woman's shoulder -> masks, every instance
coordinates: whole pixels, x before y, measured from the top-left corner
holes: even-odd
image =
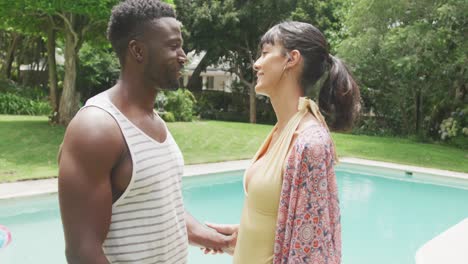
[[[296,141],[295,145],[299,145],[308,147],[313,146],[317,146],[328,145],[333,141],[327,128],[315,121],[312,122],[308,122],[304,124],[302,128],[299,129],[296,133]]]
[[[312,123],[305,125],[303,129],[299,130],[294,144],[293,151],[297,158],[300,158],[296,156],[309,159],[313,162],[317,162],[327,160],[332,157],[334,152],[332,139],[327,129],[322,125],[316,122],[312,122]]]

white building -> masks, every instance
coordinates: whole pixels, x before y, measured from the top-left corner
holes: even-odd
[[[229,65],[226,63],[222,63],[218,65],[209,65],[206,70],[199,75],[202,77],[202,90],[214,90],[218,91],[231,92],[231,88],[233,83],[237,80],[237,76],[229,72]],[[201,52],[196,55],[194,51],[187,53],[187,57],[189,64],[185,68],[183,75],[183,85],[186,86],[190,77],[201,60],[205,56],[206,52]]]

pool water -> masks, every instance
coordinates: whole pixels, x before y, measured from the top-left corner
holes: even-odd
[[[380,177],[347,170],[338,170],[337,175],[340,194],[340,203],[342,212],[343,244],[343,264],[405,264],[413,263],[416,250],[427,241],[468,216],[468,190]],[[6,248],[0,250],[0,264],[21,264],[38,263],[57,264],[65,263],[64,252],[64,243],[57,198],[56,194],[31,198],[0,201],[0,224],[8,227],[12,233],[12,243]],[[241,180],[242,172],[232,172],[213,175],[184,178],[184,196],[186,208],[199,220],[221,223],[235,223],[239,222],[243,198],[243,192]],[[199,249],[191,247],[189,257],[189,264],[218,264],[231,263],[231,258],[226,255],[203,255]]]

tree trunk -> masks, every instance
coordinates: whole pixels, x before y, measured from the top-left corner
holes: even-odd
[[[12,40],[10,45],[8,49],[5,61],[4,74],[5,75],[7,79],[11,79],[11,77],[12,65],[15,58],[15,53],[21,39],[21,35],[17,33],[12,33]]]
[[[401,123],[399,129],[401,129],[401,133],[408,135],[411,134],[413,128],[411,125],[409,120],[411,116],[411,112],[407,114],[407,109],[405,106],[405,99],[400,99],[402,100],[396,100],[399,110],[401,118]],[[396,93],[395,95],[391,94],[383,94],[383,96],[394,96],[397,98],[405,98],[403,92],[397,87],[391,85],[387,87],[394,92],[391,93]]]
[[[249,47],[248,42],[247,43],[246,41],[249,52],[248,53],[250,61],[250,66],[252,79],[249,85],[249,93],[250,105],[249,109],[250,113],[250,123],[255,123],[257,122],[256,117],[256,94],[255,89],[256,83],[255,79],[254,60],[252,53]]]
[[[249,106],[250,116],[250,123],[256,123],[256,97],[255,88],[255,84],[253,81],[250,85],[249,90],[250,108]]]
[[[468,87],[463,77],[464,75],[465,77],[465,71],[467,71],[463,68],[459,76],[462,76],[462,78],[459,77],[454,83],[455,91],[455,103],[461,103],[465,102],[466,95],[468,91]]]
[[[415,115],[416,123],[415,121],[416,128],[415,126],[416,132],[416,134],[419,135],[421,131],[421,123],[422,119],[421,118],[422,98],[421,89],[417,89],[416,94],[416,107],[415,111],[416,117]]]
[[[67,29],[65,32],[65,63],[64,67],[65,73],[64,77],[63,90],[60,101],[59,106],[59,115],[58,119],[60,124],[67,126],[73,117],[76,113],[78,109],[79,96],[76,91],[76,75],[78,55],[78,50],[76,44],[75,37],[71,31],[71,29]]]
[[[455,101],[458,102],[464,102],[465,100],[466,95],[468,90],[466,84],[459,84],[456,89]]]
[[[47,43],[47,47],[48,69],[48,74],[49,96],[50,104],[53,111],[52,120],[53,123],[57,123],[56,114],[54,114],[58,112],[58,99],[57,76],[57,70],[55,54],[56,45],[55,40],[56,42],[56,33],[52,26],[49,26],[48,30]]]
[[[249,90],[249,122],[252,123],[256,123],[256,100],[255,85],[255,81],[250,82],[245,78],[244,73],[242,69],[243,64],[239,64],[235,65],[234,70],[236,74],[239,78],[241,83],[245,85]],[[252,67],[252,74],[254,74],[253,65],[253,60],[254,59],[250,58]]]
[[[208,55],[208,51],[201,60],[193,72],[191,76],[188,81],[187,88],[189,90],[193,92],[194,91],[201,91],[202,89],[202,80],[200,76],[201,72],[206,69],[209,58]]]
[[[18,82],[25,79],[22,76],[21,70],[20,68],[22,63],[24,62],[28,52],[31,48],[33,42],[32,41],[32,37],[30,36],[25,36],[21,37],[21,42],[19,47],[17,47],[14,60],[16,61],[16,81]]]

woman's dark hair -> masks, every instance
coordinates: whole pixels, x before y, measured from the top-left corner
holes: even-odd
[[[300,81],[305,95],[310,95],[313,88],[318,81],[324,79],[318,98],[320,109],[325,116],[331,128],[335,130],[349,130],[358,116],[360,109],[360,95],[359,88],[354,80],[345,64],[339,59],[329,54],[328,44],[323,34],[315,27],[310,24],[292,21],[288,21],[276,25],[263,35],[260,42],[260,47],[266,44],[274,45],[277,43],[282,45],[286,51],[298,50],[301,54],[303,58],[304,64]]]

